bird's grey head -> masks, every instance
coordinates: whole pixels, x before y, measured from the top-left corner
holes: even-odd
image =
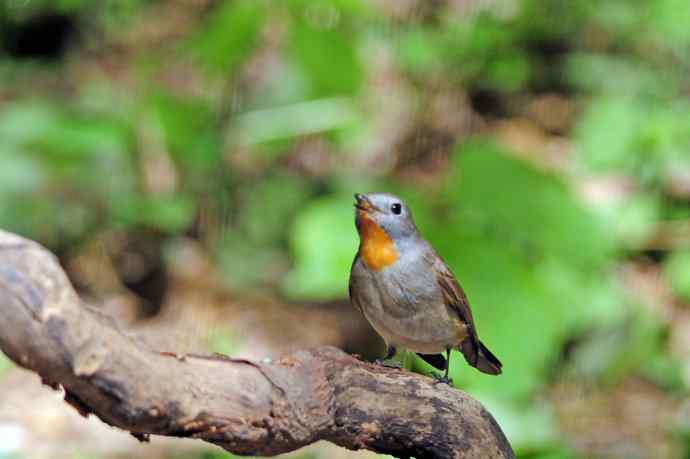
[[[417,230],[410,210],[404,201],[400,198],[392,194],[376,192],[378,193],[355,194],[356,220],[356,224],[361,237],[366,218],[371,219],[391,237],[395,241],[417,236]]]

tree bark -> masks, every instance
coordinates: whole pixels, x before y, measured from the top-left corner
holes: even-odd
[[[45,384],[65,391],[65,400],[86,416],[93,413],[108,424],[124,429],[143,440],[150,434],[198,438],[237,454],[269,456],[291,451],[318,440],[327,440],[350,449],[367,449],[400,457],[433,458],[514,458],[511,447],[491,414],[465,393],[421,375],[362,362],[331,346],[293,353],[273,362],[235,359],[219,355],[177,355],[148,348],[143,342],[118,327],[114,320],[82,302],[53,255],[34,242],[0,230],[0,349],[16,363],[39,374]]]

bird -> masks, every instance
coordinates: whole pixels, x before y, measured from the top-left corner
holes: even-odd
[[[404,200],[392,194],[378,193],[355,194],[355,222],[360,241],[350,272],[349,293],[351,303],[357,308],[386,343],[387,351],[384,362],[393,358],[399,348],[414,352],[433,367],[444,372],[443,376],[435,375],[439,380],[450,384],[449,373],[451,349],[461,351],[469,365],[486,374],[497,375],[502,374],[502,362],[480,341],[467,297],[451,270],[428,241],[423,238],[416,227],[411,211]]]

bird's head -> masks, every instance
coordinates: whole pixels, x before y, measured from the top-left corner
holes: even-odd
[[[356,217],[356,225],[361,239],[367,238],[379,230],[383,232],[394,241],[398,242],[406,238],[417,236],[417,229],[408,206],[401,198],[388,193],[373,193],[361,194],[357,193],[355,197]]]

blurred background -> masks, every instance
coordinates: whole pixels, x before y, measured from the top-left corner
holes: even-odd
[[[82,296],[164,351],[212,351],[257,358],[328,343],[373,359],[383,352],[382,344],[347,301],[348,270],[357,247],[352,193],[387,190],[407,198],[422,232],[449,262],[468,293],[483,340],[505,362],[503,377],[481,375],[456,354],[451,372],[456,384],[489,406],[521,459],[690,458],[690,55],[690,3],[683,0],[282,0],[1,0],[0,5],[0,227],[37,240],[55,252]],[[133,458],[220,459],[232,456],[200,442],[156,438],[146,445],[95,420],[81,418],[33,375],[18,369],[0,355],[0,459],[90,459]],[[298,458],[374,457],[319,443],[289,456]],[[406,366],[428,373],[424,363],[406,357]]]

